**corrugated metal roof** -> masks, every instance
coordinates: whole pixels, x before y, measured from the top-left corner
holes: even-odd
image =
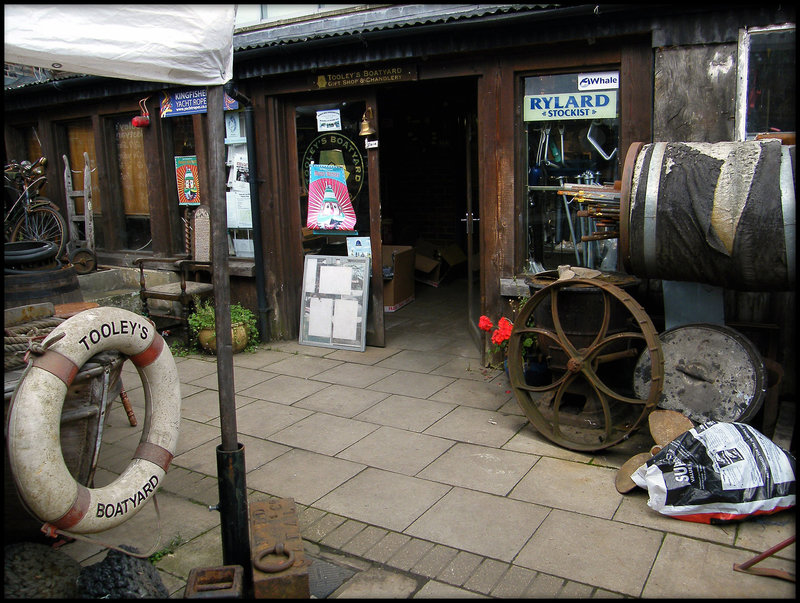
[[[296,43],[341,36],[351,36],[372,32],[486,18],[493,15],[524,12],[555,8],[562,5],[546,4],[525,5],[513,4],[466,4],[422,4],[418,5],[387,5],[327,16],[322,16],[302,21],[263,26],[256,29],[250,29],[234,34],[234,50],[244,50]]]

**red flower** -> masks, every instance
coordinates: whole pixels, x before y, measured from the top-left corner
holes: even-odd
[[[491,320],[486,316],[482,315],[479,320],[478,326],[481,330],[489,332],[494,326]]]

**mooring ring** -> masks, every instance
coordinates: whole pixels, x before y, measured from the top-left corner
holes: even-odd
[[[294,551],[286,549],[283,542],[279,542],[272,547],[264,551],[255,558],[253,564],[258,569],[266,573],[276,573],[290,568],[294,565],[295,557]],[[273,553],[277,555],[286,555],[287,558],[283,561],[265,561],[264,558]]]

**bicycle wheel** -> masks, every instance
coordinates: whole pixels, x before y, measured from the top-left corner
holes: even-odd
[[[49,241],[55,243],[58,249],[55,257],[59,258],[63,255],[66,243],[66,224],[60,213],[51,207],[44,205],[35,208],[19,219],[12,232],[11,241]]]

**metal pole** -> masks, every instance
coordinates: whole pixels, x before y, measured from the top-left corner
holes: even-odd
[[[221,519],[223,561],[224,565],[242,565],[247,576],[251,573],[248,516],[245,478],[244,447],[237,442],[237,432],[234,387],[233,359],[230,308],[230,286],[228,256],[226,194],[223,100],[223,86],[208,86],[207,94],[209,189],[211,217],[212,252],[212,273],[214,288],[217,366],[221,430],[221,445],[217,447],[218,481],[220,499],[219,508]]]

